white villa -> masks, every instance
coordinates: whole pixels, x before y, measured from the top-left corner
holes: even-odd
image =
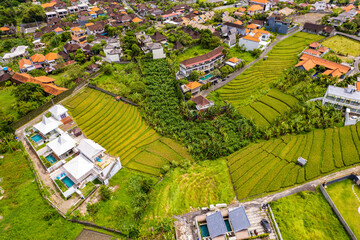
[[[76,145],[76,141],[72,138],[66,133],[63,133],[62,135],[54,140],[53,140],[47,144],[47,148],[53,152],[59,159],[64,159],[68,157],[73,151]]]
[[[247,35],[239,39],[239,46],[241,46],[243,45],[247,51],[253,51],[254,49],[258,49],[263,50],[267,47],[270,42],[269,40],[270,36],[270,33],[264,30],[258,29],[254,29]]]
[[[62,124],[61,122],[51,117],[48,118],[44,115],[41,122],[38,123],[33,126],[34,129],[39,131],[43,137],[49,137],[52,135],[57,133],[56,129]]]
[[[59,121],[60,121],[66,117],[69,116],[67,112],[69,111],[64,107],[61,105],[57,105],[53,106],[53,107],[49,109],[49,111],[52,115],[52,117]]]
[[[79,144],[78,148],[87,158],[93,162],[94,162],[102,158],[105,151],[105,149],[101,146],[93,141],[89,139],[82,139]]]

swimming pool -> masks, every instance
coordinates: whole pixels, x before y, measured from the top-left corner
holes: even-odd
[[[229,232],[233,231],[232,230],[230,223],[228,219],[224,220],[228,233]]]
[[[200,228],[202,237],[209,237],[210,236],[209,231],[207,225],[208,224],[203,224],[205,225],[200,225]]]
[[[52,164],[56,162],[57,161],[53,155],[51,154],[47,156],[46,155],[46,159]]]
[[[63,178],[62,181],[65,185],[69,188],[74,185],[74,183],[70,178],[66,176],[66,177]]]
[[[200,79],[200,80],[204,80],[203,81],[208,79],[212,77],[214,75],[211,74],[209,74],[205,76]]]
[[[30,138],[36,143],[42,140],[43,140],[41,136],[38,134],[35,135]]]

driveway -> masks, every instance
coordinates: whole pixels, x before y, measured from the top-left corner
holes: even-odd
[[[280,41],[285,39],[302,30],[302,27],[299,28],[299,29],[289,34],[285,35],[279,35],[277,36],[275,41],[270,44],[262,53],[257,59],[247,65],[243,68],[238,70],[227,76],[226,80],[224,81],[222,81],[203,91],[201,91],[201,95],[205,97],[212,91],[216,90],[222,87],[231,81],[239,75],[244,71],[259,61],[263,59],[276,44]]]

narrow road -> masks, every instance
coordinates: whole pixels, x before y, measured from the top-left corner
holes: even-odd
[[[122,0],[123,5],[127,8],[132,10],[132,12],[133,10],[135,14],[138,18],[143,19],[143,17],[138,14],[128,3],[126,0]]]
[[[231,81],[247,69],[256,63],[264,58],[269,52],[279,41],[283,40],[292,35],[302,30],[302,27],[299,28],[299,29],[289,34],[285,35],[279,35],[277,36],[275,41],[270,44],[262,53],[259,58],[258,58],[247,65],[241,69],[238,70],[229,75],[228,76],[225,81],[220,82],[207,89],[203,91],[201,91],[201,95],[205,97],[212,91],[214,91],[222,87]]]

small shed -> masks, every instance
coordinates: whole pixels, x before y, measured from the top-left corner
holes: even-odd
[[[82,133],[80,128],[76,127],[78,128],[73,129],[73,133],[75,137],[81,136]]]
[[[299,157],[297,161],[297,162],[300,166],[304,166],[307,162],[307,160],[301,157]]]

